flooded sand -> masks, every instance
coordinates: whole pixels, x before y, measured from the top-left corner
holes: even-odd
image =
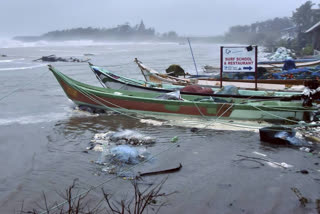
[[[43,190],[51,201],[62,201],[56,192],[61,192],[71,184],[77,178],[82,191],[106,181],[111,180],[90,193],[90,197],[97,200],[102,198],[101,187],[107,190],[119,199],[127,194],[132,194],[132,187],[129,181],[101,171],[102,167],[92,162],[99,159],[100,153],[95,151],[83,152],[95,133],[128,129],[135,130],[146,135],[157,138],[156,145],[146,148],[151,156],[155,156],[152,161],[137,165],[131,173],[152,171],[176,167],[181,163],[183,167],[180,171],[169,175],[162,175],[143,177],[142,188],[144,183],[158,183],[167,176],[167,180],[162,191],[167,193],[178,191],[167,198],[169,204],[161,209],[159,213],[307,213],[316,213],[314,201],[319,197],[320,172],[319,167],[320,158],[300,151],[296,148],[276,147],[260,142],[258,133],[245,131],[211,130],[201,130],[194,132],[188,127],[156,126],[140,123],[136,120],[117,115],[102,115],[97,117],[78,116],[52,123],[45,123],[34,125],[22,125],[14,126],[19,130],[23,130],[23,135],[17,135],[10,125],[2,129],[6,134],[1,136],[1,158],[9,163],[1,166],[2,178],[1,210],[5,213],[11,213],[21,207],[23,200],[25,208],[37,208],[36,202],[42,199]],[[259,163],[244,159],[238,155],[261,158],[280,163],[285,163],[293,166],[286,169],[270,165],[264,161]],[[305,208],[301,207],[297,198],[289,188],[297,187],[304,196],[313,201]],[[170,139],[176,135],[180,139],[175,143],[171,143]],[[303,169],[308,170],[309,174],[304,174],[297,172]],[[10,153],[4,149],[10,149]]]
[[[215,129],[194,131],[192,127],[202,128],[201,120],[193,122],[177,119],[165,118],[168,123],[153,125],[149,122],[114,114],[106,114],[98,116],[76,111],[50,72],[43,65],[31,61],[45,55],[55,54],[59,56],[80,56],[86,53],[95,53],[92,62],[97,65],[109,65],[113,71],[126,76],[142,79],[141,73],[132,61],[136,57],[152,67],[162,71],[170,64],[179,63],[189,72],[194,67],[188,48],[174,44],[105,44],[104,46],[44,47],[11,48],[0,51],[8,55],[13,62],[6,61],[0,64],[1,93],[5,95],[16,91],[1,101],[0,122],[0,182],[0,213],[10,213],[19,212],[23,202],[25,210],[38,208],[37,204],[43,201],[42,191],[46,194],[49,202],[62,201],[57,192],[63,192],[77,178],[80,190],[84,191],[94,186],[100,186],[90,192],[90,196],[95,202],[102,198],[101,187],[118,198],[132,194],[131,182],[102,171],[102,166],[95,164],[102,154],[92,151],[84,152],[95,134],[128,129],[156,138],[157,142],[146,150],[154,157],[151,161],[136,166],[131,173],[154,171],[176,167],[181,163],[183,167],[180,171],[172,174],[144,177],[141,188],[146,183],[158,183],[168,176],[162,190],[167,193],[178,191],[167,198],[170,204],[160,209],[160,213],[316,213],[315,200],[320,198],[320,166],[315,164],[320,162],[320,158],[301,151],[297,148],[277,147],[260,142],[258,132],[251,129],[240,130],[213,123]],[[77,80],[96,85],[100,85],[86,64],[62,63],[54,63],[55,67]],[[200,45],[194,44],[195,55],[199,57],[199,65],[210,64],[218,59],[218,45]],[[244,159],[239,155],[262,158],[291,165],[288,169],[271,165],[264,161],[256,162]],[[301,207],[296,195],[291,191],[291,187],[297,187],[305,197],[312,200],[306,207]],[[169,142],[175,136],[179,137],[176,143]],[[308,170],[309,174],[301,174],[299,170]],[[33,65],[34,69],[24,69]]]

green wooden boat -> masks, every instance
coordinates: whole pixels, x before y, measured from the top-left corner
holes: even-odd
[[[92,86],[72,79],[58,71],[51,66],[48,66],[60,84],[67,96],[77,105],[85,105],[99,109],[110,110],[114,110],[120,112],[135,112],[157,114],[163,114],[187,116],[195,116],[209,118],[222,118],[254,120],[286,120],[288,117],[291,120],[302,120],[307,117],[313,112],[317,110],[315,107],[302,107],[302,101],[294,101],[260,100],[256,100],[233,98],[213,98],[210,96],[182,95],[180,100],[165,100],[158,97],[164,93],[146,92],[139,92],[123,90],[117,90]]]
[[[175,85],[168,83],[159,83],[149,82],[142,80],[138,80],[122,76],[109,71],[109,70],[92,65],[94,64],[88,63],[91,69],[97,78],[102,84],[103,86],[114,89],[129,90],[143,92],[154,92],[167,93],[173,91],[182,89],[186,86]],[[196,92],[187,92],[181,91],[181,94],[200,95],[204,96],[221,97],[247,98],[252,99],[275,99],[275,97],[289,97],[302,94],[300,92],[284,91],[260,90],[249,90],[239,89],[237,95],[233,94],[219,94],[220,87],[212,87],[206,86],[206,88],[211,88],[212,92],[203,93],[203,92],[198,93]]]

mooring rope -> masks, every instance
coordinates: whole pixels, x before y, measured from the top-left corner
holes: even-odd
[[[144,117],[145,115],[139,113],[133,110],[130,110],[122,107],[109,101],[103,99],[92,93],[84,91],[80,86],[72,84],[80,90],[80,92],[91,100],[98,103],[106,108],[110,110],[129,117],[132,118],[136,119],[141,120],[141,118],[133,116],[121,111],[117,111],[117,110],[106,105],[98,100],[96,100],[99,99],[112,105],[116,107],[124,110],[128,112],[132,112],[134,114]],[[287,121],[298,124],[299,125],[281,125],[287,127],[292,127],[319,126],[319,124],[301,124],[297,121],[291,120],[271,113],[263,110],[258,107],[254,106],[253,107],[259,110],[276,118],[278,118],[282,120]],[[217,118],[215,119],[213,123],[218,122],[216,123],[221,123],[226,125],[228,124],[231,126],[244,127],[253,129],[257,129],[259,127],[253,128],[255,126],[249,126],[248,124],[242,123],[238,123],[238,124],[222,121],[220,119],[229,109],[233,107],[233,103],[225,112]],[[198,110],[202,117],[207,119],[207,116],[204,115],[199,108],[195,102],[193,102]],[[246,98],[247,102],[251,98]],[[206,127],[210,126],[210,124],[205,126]],[[70,82],[71,81],[67,80],[66,81],[70,83]],[[219,111],[221,110],[223,106],[219,109]],[[97,99],[96,99],[92,96],[95,96]]]
[[[31,84],[35,82],[32,81],[30,81],[28,82],[21,87],[20,87],[16,89],[15,89],[7,94],[1,97],[0,96],[0,101],[1,101],[7,97],[13,94],[14,94],[20,90],[26,88],[26,87],[31,85]],[[37,76],[33,80],[41,78],[49,73],[47,72],[45,72]]]

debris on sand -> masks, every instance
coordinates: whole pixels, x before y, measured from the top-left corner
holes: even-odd
[[[150,137],[133,130],[123,130],[118,132],[110,131],[103,133],[99,133],[95,134],[92,140],[91,140],[87,149],[102,152],[99,160],[95,163],[106,166],[101,171],[107,172],[111,174],[121,174],[121,167],[127,164],[137,164],[144,160],[149,154],[146,150],[145,146],[148,146],[155,143],[155,138]]]
[[[157,171],[147,172],[141,173],[140,171],[138,177],[147,176],[157,175],[162,174],[173,173],[178,171],[182,168],[182,164],[180,163],[178,167],[168,169]]]
[[[122,131],[116,132],[110,135],[110,137],[109,137],[111,141],[118,142],[124,141],[127,143],[125,144],[136,145],[147,145],[154,144],[156,139],[148,136],[146,136],[136,131],[126,129]]]
[[[146,146],[154,144],[156,141],[156,139],[149,136],[144,135],[136,131],[127,129],[120,131],[116,132],[112,131],[109,131],[105,133],[99,133],[95,134],[93,138],[90,142],[90,147],[86,148],[90,150],[101,151],[102,151],[102,145],[125,145],[142,146]]]
[[[266,142],[268,142],[273,144],[284,145],[303,146],[309,145],[308,142],[303,139],[302,140],[302,135],[296,135],[296,131],[294,129],[290,128],[274,126],[270,126],[272,127],[266,127],[259,129],[260,136],[260,140]]]
[[[156,126],[160,126],[164,125],[164,122],[151,119],[140,119],[140,122],[143,123],[144,123]]]
[[[259,161],[263,161],[266,162],[269,166],[277,168],[280,167],[286,169],[293,167],[293,166],[284,162],[279,163],[274,161],[263,158],[247,156],[243,155],[238,155],[237,156],[242,158],[240,159],[235,161],[237,161],[250,160],[255,162],[260,163],[261,166],[265,166]]]
[[[102,109],[100,109],[84,105],[78,105],[80,106],[76,106],[75,109],[75,110],[87,112],[91,114],[102,114],[106,112]]]
[[[144,154],[145,150],[138,149],[131,146],[125,145],[118,145],[120,146],[116,146],[110,149],[110,153],[112,156],[114,160],[124,163],[129,164],[136,164],[142,160],[144,160],[143,152]]]
[[[300,203],[304,208],[308,202],[309,202],[307,198],[303,197],[303,196],[299,190],[297,188],[293,187],[291,189],[298,198],[300,202]]]

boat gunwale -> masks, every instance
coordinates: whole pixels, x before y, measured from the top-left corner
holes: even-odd
[[[260,99],[264,99],[266,100],[270,99],[274,99],[289,98],[294,95],[300,95],[297,93],[301,93],[301,91],[288,91],[268,90],[274,92],[283,93],[285,94],[281,96],[273,96],[253,95],[238,95],[218,94],[201,93],[185,92],[181,92],[181,94],[189,95],[204,96],[221,97],[228,98],[232,97],[233,98],[237,98],[242,99],[240,98],[246,99],[244,98]],[[149,90],[157,92],[161,91],[164,92],[172,92],[173,90],[163,88],[155,87],[151,87],[141,86],[129,83],[125,83],[109,75],[111,74],[116,76],[120,78],[131,79],[129,78],[123,77],[120,75],[114,74],[111,72],[105,69],[101,68],[97,66],[92,66],[94,67],[101,73],[105,75],[112,80],[121,84],[123,84],[142,89]],[[292,95],[286,95],[285,93],[292,93]],[[150,82],[144,81],[145,83],[149,83]],[[250,90],[248,91],[252,91],[254,90]],[[166,84],[169,85],[171,84]],[[239,89],[242,90],[244,89]]]

